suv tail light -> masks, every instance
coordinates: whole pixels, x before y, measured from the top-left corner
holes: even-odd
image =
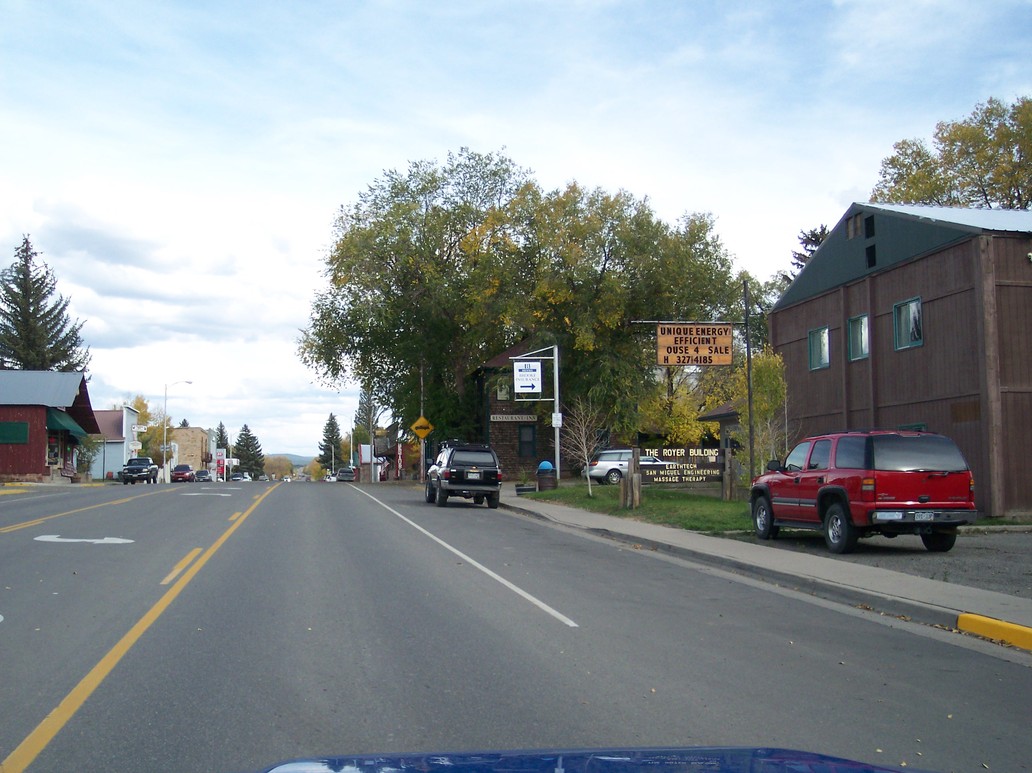
[[[864,477],[861,482],[861,501],[875,501],[876,496],[875,477]]]
[[[451,470],[449,469],[444,469],[442,472],[442,476],[445,480],[450,479],[451,475]]]

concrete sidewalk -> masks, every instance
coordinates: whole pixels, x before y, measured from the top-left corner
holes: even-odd
[[[632,544],[638,544],[745,575],[774,582],[779,585],[854,606],[864,606],[889,615],[905,616],[918,622],[956,629],[1032,651],[1032,600],[834,559],[775,549],[758,543],[724,538],[602,514],[527,498],[502,499],[501,508]]]

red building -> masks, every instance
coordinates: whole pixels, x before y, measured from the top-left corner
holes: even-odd
[[[72,478],[75,473],[76,452],[81,438],[101,432],[90,402],[85,374],[42,371],[0,370],[0,481],[54,482]]]

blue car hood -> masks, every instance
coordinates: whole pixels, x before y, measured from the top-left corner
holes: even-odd
[[[898,768],[883,767],[807,752],[773,748],[733,747],[700,747],[690,748],[623,750],[522,751],[504,752],[383,756],[372,755],[311,758],[284,762],[267,769],[265,773],[441,773],[778,773],[898,773]]]

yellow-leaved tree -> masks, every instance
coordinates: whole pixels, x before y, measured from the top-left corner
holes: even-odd
[[[768,460],[783,457],[794,434],[787,418],[786,406],[787,390],[784,375],[784,359],[768,346],[752,357],[752,398],[755,459],[761,469]],[[758,470],[748,471],[749,415],[747,368],[737,368],[732,375],[732,402],[740,417],[739,426],[732,434],[735,440],[745,451],[746,464],[743,470],[743,476],[750,480]]]

